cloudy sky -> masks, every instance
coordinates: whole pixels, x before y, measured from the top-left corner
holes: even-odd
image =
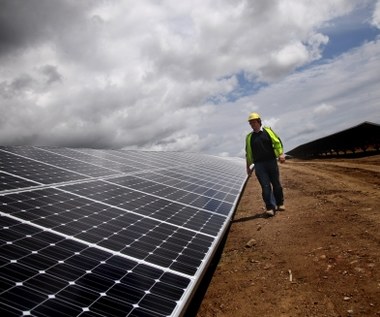
[[[380,0],[333,0],[323,1],[301,0],[86,0],[0,0],[0,145],[50,145],[76,147],[119,148],[200,152],[216,155],[243,156],[244,137],[251,130],[246,120],[251,111],[260,112],[265,125],[271,126],[281,137],[287,151],[299,145],[368,121],[380,124]]]

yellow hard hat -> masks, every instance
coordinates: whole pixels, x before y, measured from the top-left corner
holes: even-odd
[[[250,113],[250,114],[248,118],[248,121],[257,119],[261,119],[259,114],[255,112],[254,112]]]

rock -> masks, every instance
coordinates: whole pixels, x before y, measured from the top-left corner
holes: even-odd
[[[362,273],[366,271],[362,268],[360,267],[356,267],[353,269],[359,273]]]
[[[255,239],[253,239],[249,240],[246,244],[246,247],[250,248],[251,247],[256,245],[257,243]]]

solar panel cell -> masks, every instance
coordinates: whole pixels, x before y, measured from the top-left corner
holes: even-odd
[[[176,302],[174,301],[169,300],[157,295],[153,294],[147,294],[142,300],[139,304],[141,307],[159,314],[165,315],[169,315],[173,311],[176,306]]]
[[[17,189],[28,187],[30,187],[38,185],[38,183],[20,178],[15,176],[0,172],[0,192],[3,191]]]
[[[24,282],[25,286],[31,289],[34,289],[40,293],[47,295],[55,294],[69,285],[69,282],[48,274],[43,273],[40,274],[36,275],[33,277]]]
[[[126,268],[121,268],[110,265],[110,264],[105,263],[100,265],[99,265],[93,270],[92,271],[93,273],[98,274],[102,276],[106,276],[106,277],[116,281],[117,280],[121,279],[127,272],[125,269]]]
[[[77,306],[82,308],[87,307],[93,303],[95,301],[96,301],[99,296],[99,294],[90,290],[90,289],[85,288],[78,285],[70,285],[58,293],[57,292],[56,298],[61,300],[67,302],[71,303]],[[75,296],[72,295],[75,294]]]
[[[83,255],[84,252],[79,253],[81,254],[77,254],[72,256],[64,262],[73,266],[78,267],[84,270],[90,270],[94,268],[99,264],[99,260],[92,259],[89,257]]]
[[[14,261],[23,257],[29,254],[30,252],[29,250],[25,248],[21,248],[14,244],[4,244],[0,246],[0,252],[1,256],[12,261]]]
[[[36,253],[32,253],[28,252],[28,253],[23,255],[23,256],[18,262],[21,264],[25,265],[25,266],[34,268],[39,271],[43,271],[56,264],[57,260],[49,258],[47,256]],[[17,246],[20,250],[22,248],[18,246]]]
[[[71,281],[76,279],[84,275],[86,271],[83,270],[64,263],[60,263],[46,270],[46,273],[53,275],[62,279]]]
[[[13,262],[9,264],[3,267],[2,266],[1,272],[2,276],[7,279],[15,283],[15,286],[17,283],[21,283],[27,279],[37,274],[39,272],[31,267],[27,267],[21,264],[11,261]]]
[[[29,288],[24,286],[16,286],[4,293],[0,294],[0,302],[4,303],[12,307],[12,306],[22,311],[30,311],[33,307],[37,305],[41,302],[47,299],[47,296],[38,292],[36,292]]]
[[[154,285],[150,290],[151,293],[156,295],[165,297],[175,301],[180,300],[185,290],[168,284],[159,282],[155,284]]]
[[[64,301],[54,298],[46,300],[42,305],[35,306],[37,307],[30,313],[34,316],[40,316],[42,317],[51,316],[59,317],[78,316],[83,310],[79,307],[66,301]]]
[[[107,296],[103,296],[99,299],[92,305],[89,308],[91,312],[93,311],[100,314],[102,316],[113,316],[117,317],[128,316],[128,314],[132,311],[133,307],[130,303],[123,302],[113,298],[111,298]]]

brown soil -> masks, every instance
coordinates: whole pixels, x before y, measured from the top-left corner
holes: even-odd
[[[263,207],[259,185],[254,175],[249,179],[239,204],[220,259],[209,286],[197,313],[197,317],[226,316],[243,317],[262,316],[380,316],[380,155],[365,158],[317,160],[307,161],[289,160],[280,166],[281,178],[285,196],[286,211],[278,212],[273,218],[264,218]]]

